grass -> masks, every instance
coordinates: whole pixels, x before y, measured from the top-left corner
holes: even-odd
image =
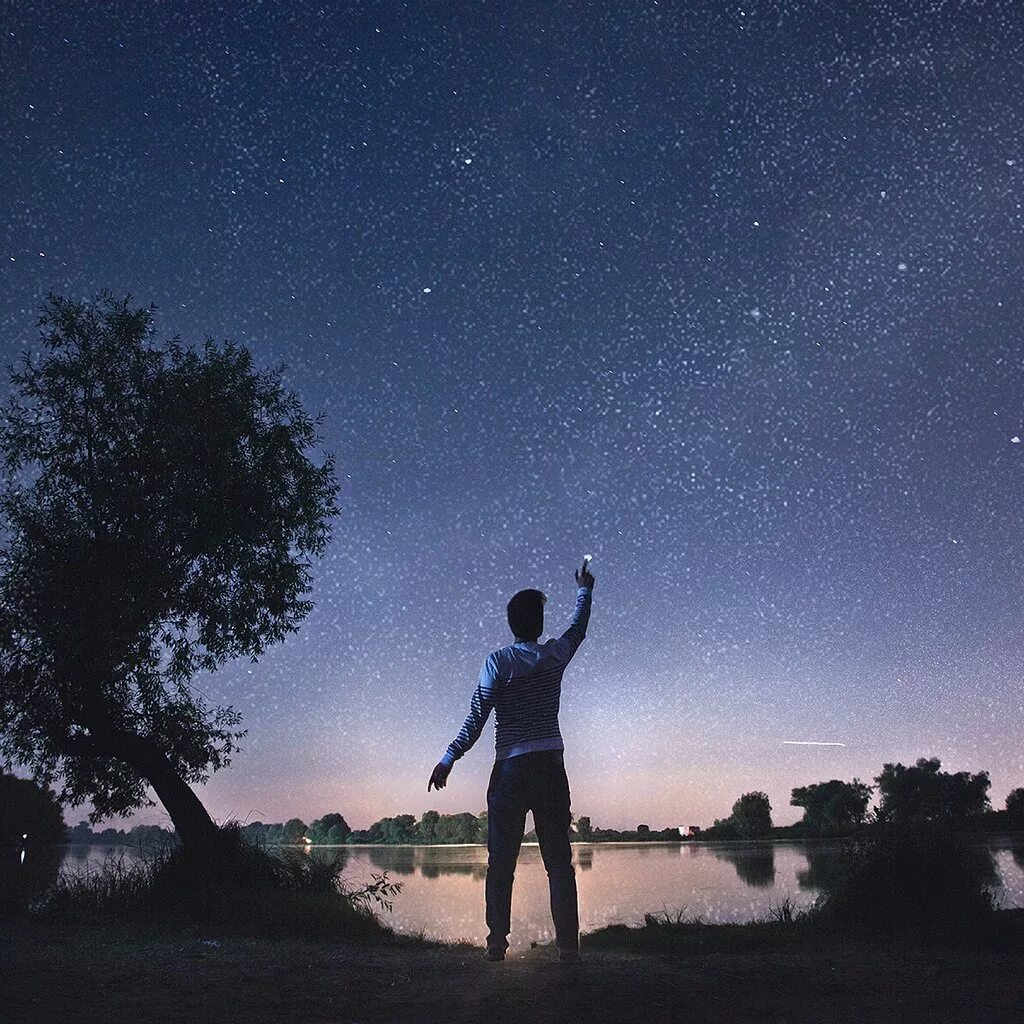
[[[124,854],[109,857],[99,869],[62,872],[45,897],[32,906],[32,912],[47,920],[74,923],[103,921],[154,922],[191,929],[195,934],[332,939],[402,945],[426,943],[424,936],[400,935],[380,920],[374,912],[376,907],[389,912],[402,884],[389,882],[386,871],[361,888],[351,888],[341,876],[343,862],[341,856],[312,858],[297,850],[268,850],[248,843],[234,824],[222,828],[218,852],[197,854],[182,847],[151,851],[140,860],[127,861]]]

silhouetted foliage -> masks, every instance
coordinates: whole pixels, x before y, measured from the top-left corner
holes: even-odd
[[[833,929],[893,932],[905,929],[919,930],[937,938],[953,938],[985,929],[995,908],[990,889],[998,883],[998,874],[990,850],[970,843],[966,835],[945,821],[928,821],[919,818],[910,822],[876,824],[841,847],[831,870],[817,881],[824,884],[824,891],[816,901],[812,915],[818,925]]]
[[[1020,827],[1024,827],[1024,788],[1016,788],[1007,795],[1005,803],[1005,809],[1010,822],[1013,826]]]
[[[765,793],[758,791],[743,794],[734,804],[731,815],[724,819],[715,819],[714,824],[701,834],[701,839],[755,839],[767,837],[772,829],[770,801]]]
[[[306,838],[307,826],[301,819],[293,818],[286,822],[283,827],[279,842],[284,845],[288,845],[301,843]]]
[[[368,830],[354,830],[349,836],[347,842],[354,844],[378,844],[401,845],[416,843],[416,819],[411,813],[394,817],[387,817],[375,822]]]
[[[886,763],[876,780],[882,799],[875,815],[879,821],[895,824],[904,824],[916,821],[929,822],[964,823],[979,816],[989,809],[988,791],[990,784],[988,773],[983,771],[973,775],[963,772],[953,774],[939,771],[942,762],[937,758],[919,758],[914,766]]]
[[[855,778],[851,784],[836,779],[794,788],[792,792],[791,805],[804,808],[803,828],[806,836],[838,836],[851,832],[863,823],[873,787],[866,785]]]
[[[329,813],[313,821],[308,828],[307,835],[313,844],[338,845],[345,843],[352,830],[340,813]]]
[[[121,845],[143,848],[156,848],[173,845],[178,841],[175,833],[157,825],[137,825],[126,831],[122,829],[107,828],[99,831],[92,829],[87,821],[83,820],[77,825],[67,830],[64,841],[70,845],[87,844],[98,844]]]
[[[766,794],[760,791],[743,794],[734,804],[730,820],[740,837],[746,839],[762,838],[767,835],[772,826],[770,801]]]
[[[60,804],[55,794],[46,786],[35,781],[0,772],[0,845],[10,846],[35,845],[63,842],[66,831]]]
[[[731,817],[716,819],[710,827],[704,830],[701,838],[706,839],[723,839],[730,840],[743,838]]]
[[[231,708],[211,707],[190,684],[197,670],[213,671],[230,658],[256,657],[290,633],[309,612],[310,558],[324,552],[337,489],[331,456],[318,467],[304,453],[318,442],[314,422],[280,380],[281,370],[258,372],[246,347],[207,340],[199,352],[173,339],[161,348],[154,345],[152,309],[134,309],[105,293],[86,303],[49,295],[39,318],[44,355],[25,354],[20,369],[11,368],[12,391],[0,437],[6,486],[0,502],[10,542],[0,554],[0,753],[49,783],[61,779],[63,803],[93,803],[92,822],[148,804],[147,787],[153,787],[186,844],[214,839],[216,828],[188,784],[202,782],[228,762],[240,736],[239,717]]]
[[[66,829],[59,803],[51,790],[35,781],[0,772],[0,915],[11,914],[25,909],[48,888],[56,876],[60,861],[60,854],[53,844],[62,842]]]
[[[618,830],[602,829],[595,826],[591,830],[588,842],[681,842],[681,835],[678,827],[670,827],[660,830],[652,830],[648,827],[647,831],[643,832],[636,830]]]

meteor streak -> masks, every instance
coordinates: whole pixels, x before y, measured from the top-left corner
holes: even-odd
[[[845,747],[845,743],[838,742],[816,741],[782,741],[783,744],[798,745],[838,746]]]

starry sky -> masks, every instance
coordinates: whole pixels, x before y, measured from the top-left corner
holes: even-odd
[[[0,349],[5,364],[37,342],[36,316],[47,290],[82,299],[103,288],[156,307],[161,338],[241,340],[264,366],[286,361],[286,381],[323,420],[323,447],[337,456],[341,512],[315,578],[314,609],[300,632],[262,658],[196,681],[211,700],[236,705],[250,731],[233,763],[201,791],[214,816],[273,821],[340,810],[355,828],[394,813],[481,811],[494,749],[491,723],[439,793],[425,791],[431,769],[461,726],[485,654],[512,641],[504,606],[516,589],[536,586],[549,594],[545,638],[565,630],[575,602],[574,568],[591,552],[596,583],[589,635],[564,677],[561,720],[574,809],[604,828],[709,823],[749,789],[768,793],[777,824],[798,820],[790,789],[830,778],[871,780],[885,762],[939,756],[946,771],[990,771],[994,807],[1024,778],[1020,741],[1024,354],[1022,260],[1024,14],[1015,2],[710,2],[110,3],[5,3],[1,24]],[[136,820],[166,821],[158,807]]]

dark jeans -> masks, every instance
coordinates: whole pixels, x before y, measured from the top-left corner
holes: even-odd
[[[515,869],[525,829],[526,812],[532,810],[543,861],[548,875],[552,916],[556,934],[556,944],[561,949],[579,950],[579,935],[577,890],[569,840],[571,822],[570,791],[561,750],[532,752],[496,761],[490,777],[487,795],[488,819],[488,866],[486,878],[486,919],[489,930],[487,946],[507,951],[510,928],[511,900]]]

